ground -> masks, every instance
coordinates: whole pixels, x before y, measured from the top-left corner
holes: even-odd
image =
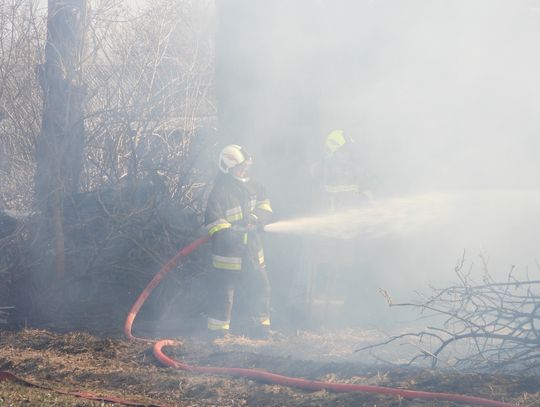
[[[118,406],[122,404],[88,400],[58,393],[53,390],[90,392],[102,396],[116,396],[145,405],[199,406],[412,406],[445,406],[464,405],[441,400],[409,400],[396,397],[365,393],[333,393],[325,391],[307,391],[240,378],[195,374],[161,365],[156,361],[148,344],[129,342],[121,338],[102,337],[81,332],[58,333],[42,330],[28,329],[14,332],[0,332],[0,371],[8,371],[25,380],[49,389],[39,388],[11,380],[0,381],[0,406]],[[165,352],[176,358],[192,364],[219,366],[256,368],[290,376],[346,383],[368,384],[428,391],[459,393],[509,402],[525,406],[540,406],[540,378],[434,370],[367,363],[361,361],[367,358],[356,353],[354,349],[372,339],[377,333],[346,330],[330,333],[299,332],[290,336],[279,336],[265,341],[234,337],[209,343],[199,338],[186,338],[183,348],[168,348]]]

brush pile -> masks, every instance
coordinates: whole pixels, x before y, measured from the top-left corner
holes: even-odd
[[[409,344],[414,340],[416,348],[421,350],[410,362],[421,361],[429,361],[433,369],[438,365],[455,367],[467,370],[483,370],[493,372],[516,372],[534,374],[540,373],[540,279],[531,278],[528,273],[522,278],[516,278],[514,268],[509,272],[505,281],[495,280],[488,271],[487,262],[483,257],[484,271],[480,281],[476,281],[471,270],[464,271],[465,258],[463,257],[455,269],[459,281],[443,289],[433,288],[432,294],[418,302],[394,304],[386,293],[389,306],[415,308],[424,316],[433,318],[436,323],[420,331],[406,333],[394,336],[382,343],[365,347],[359,350],[370,350],[394,342]]]
[[[136,189],[119,188],[82,193],[72,197],[64,203],[65,275],[57,275],[54,265],[55,261],[54,245],[50,241],[50,232],[40,227],[40,223],[31,219],[28,226],[33,237],[25,242],[24,267],[12,271],[13,281],[11,295],[17,306],[17,322],[62,330],[83,329],[104,333],[115,333],[120,332],[129,308],[152,277],[177,251],[197,237],[198,215],[194,210],[173,204],[159,184],[149,182],[139,184]],[[167,283],[157,288],[142,310],[140,321],[152,319],[164,312],[166,306],[178,307],[178,313],[194,313],[200,301],[200,291],[194,288],[204,275],[203,255],[195,253],[189,260],[167,277]]]

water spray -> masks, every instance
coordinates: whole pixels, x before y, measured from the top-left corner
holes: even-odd
[[[393,235],[402,235],[419,230],[428,223],[439,217],[444,216],[448,209],[448,198],[442,194],[430,194],[406,198],[397,198],[384,200],[357,207],[350,208],[343,211],[315,216],[298,218],[279,221],[265,226],[264,230],[269,233],[275,233],[319,236],[340,239],[351,239],[359,236],[375,238]]]

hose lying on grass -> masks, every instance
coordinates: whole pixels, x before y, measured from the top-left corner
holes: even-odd
[[[279,375],[256,369],[220,367],[190,365],[174,359],[168,356],[162,351],[165,346],[181,346],[183,342],[167,339],[154,341],[133,336],[132,332],[132,326],[138,312],[152,291],[164,277],[170,271],[185,257],[209,240],[209,236],[205,236],[196,240],[181,250],[168,262],[158,272],[139,296],[129,312],[124,325],[124,332],[127,338],[131,340],[153,343],[153,352],[156,358],[164,365],[196,373],[228,375],[247,378],[264,382],[309,390],[324,390],[336,392],[365,392],[397,396],[409,399],[429,399],[446,400],[476,405],[499,407],[516,407],[516,405],[499,401],[464,395],[438,392],[429,392],[368,385],[346,384],[310,380]]]
[[[111,402],[128,406],[143,407],[173,407],[169,405],[157,404],[151,403],[153,404],[131,401],[119,397],[98,395],[90,392],[74,391],[55,389],[29,381],[6,371],[0,371],[0,382],[5,381],[10,381],[32,387],[64,395],[95,401]]]

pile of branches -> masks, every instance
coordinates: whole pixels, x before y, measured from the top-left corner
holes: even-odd
[[[128,311],[145,286],[167,261],[180,249],[199,236],[199,214],[189,207],[177,205],[162,186],[149,182],[140,182],[134,191],[129,185],[77,194],[65,202],[64,215],[66,243],[65,249],[66,271],[64,275],[57,275],[54,265],[54,247],[47,247],[47,230],[39,229],[42,223],[28,220],[32,238],[27,240],[23,258],[25,263],[13,275],[11,294],[16,306],[17,323],[62,330],[83,329],[94,332],[114,334],[120,332]],[[139,321],[156,321],[171,307],[176,307],[176,316],[200,313],[201,290],[196,287],[204,276],[206,256],[203,249],[195,253],[167,277],[167,282],[156,289],[141,311]]]
[[[462,369],[501,371],[514,371],[534,373],[540,371],[540,280],[531,279],[527,274],[524,278],[515,278],[513,266],[504,281],[497,281],[488,273],[486,260],[481,257],[484,265],[484,272],[481,281],[475,281],[470,268],[464,272],[465,257],[463,256],[454,269],[459,281],[450,286],[442,289],[432,288],[432,294],[418,302],[406,303],[393,303],[388,294],[383,292],[390,306],[412,308],[421,312],[424,316],[436,318],[439,322],[420,331],[406,333],[390,337],[387,341],[356,350],[368,350],[392,343],[403,343],[413,338],[419,341],[414,345],[421,350],[412,357],[409,364],[428,360],[433,368],[441,364]]]

